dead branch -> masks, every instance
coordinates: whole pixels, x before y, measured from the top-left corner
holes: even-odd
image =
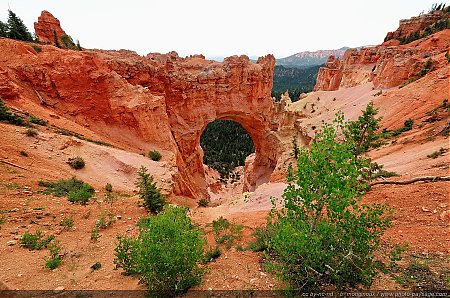
[[[370,184],[372,186],[380,184],[388,184],[405,185],[414,183],[419,182],[429,182],[446,181],[450,181],[450,176],[425,176],[423,177],[417,177],[407,180],[393,181],[391,180],[377,181]]]
[[[1,163],[2,161],[2,163],[10,165],[21,169],[28,170],[28,169],[23,167],[10,162],[4,160],[0,160]]]
[[[48,105],[47,103],[40,94],[37,90],[33,89],[38,97],[40,101],[41,105]]]

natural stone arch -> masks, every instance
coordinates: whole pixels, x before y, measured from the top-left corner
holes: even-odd
[[[196,72],[191,71],[184,73],[188,76],[175,76],[170,79],[171,88],[166,91],[167,112],[173,137],[178,150],[177,163],[180,173],[175,184],[180,189],[175,189],[174,193],[187,194],[194,197],[207,197],[205,177],[200,142],[200,137],[207,124],[215,120],[232,120],[238,122],[245,128],[252,138],[255,146],[255,159],[245,177],[249,191],[263,181],[267,183],[268,177],[261,179],[261,175],[271,171],[275,168],[277,162],[278,146],[277,139],[272,128],[277,125],[273,122],[274,105],[271,95],[273,70],[275,61],[272,55],[268,55],[259,59],[255,65],[246,56],[226,58],[223,63],[215,63],[207,67],[203,67]]]

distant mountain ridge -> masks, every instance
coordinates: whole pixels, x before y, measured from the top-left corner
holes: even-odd
[[[327,60],[330,55],[334,55],[336,57],[342,57],[345,52],[350,47],[344,47],[334,50],[328,50],[308,51],[300,52],[290,56],[276,60],[276,65],[281,65],[287,67],[305,68],[308,67],[324,64]]]

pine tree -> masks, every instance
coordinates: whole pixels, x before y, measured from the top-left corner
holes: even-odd
[[[7,37],[8,31],[8,29],[7,24],[4,23],[0,21],[0,37]]]
[[[166,198],[162,195],[157,187],[155,182],[153,180],[153,176],[147,172],[147,168],[142,165],[138,172],[139,176],[137,182],[136,180],[136,185],[139,189],[139,195],[143,202],[145,207],[149,209],[150,212],[159,213],[163,208],[166,203]]]
[[[366,152],[371,148],[381,145],[380,140],[381,134],[377,133],[380,127],[380,122],[382,119],[382,117],[375,118],[379,110],[374,107],[373,102],[370,102],[367,106],[362,115],[357,120],[348,122],[347,128],[344,132],[346,136],[349,140],[353,141],[354,145],[354,150],[355,155],[359,155]]]
[[[7,37],[13,39],[25,41],[33,41],[32,35],[31,34],[23,22],[15,13],[10,10],[8,10],[8,23],[7,21],[8,32]]]
[[[61,48],[59,41],[59,39],[55,30],[53,30],[54,39],[55,45],[56,47]]]

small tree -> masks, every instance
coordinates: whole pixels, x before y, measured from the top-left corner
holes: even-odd
[[[55,46],[59,48],[61,48],[61,45],[60,45],[58,36],[55,30],[53,30],[54,40]]]
[[[149,174],[144,166],[141,166],[138,172],[139,176],[136,185],[139,189],[139,195],[143,202],[145,207],[149,209],[149,211],[156,213],[160,212],[163,208],[166,203],[166,199],[160,192],[157,187],[155,182],[153,180],[153,176]]]
[[[32,42],[33,38],[31,34],[23,22],[15,13],[10,10],[8,10],[8,20],[7,24],[8,28],[8,32],[7,37],[13,39]]]
[[[360,177],[364,168],[368,166],[368,160],[354,154],[354,144],[351,139],[344,142],[338,142],[338,130],[347,130],[343,122],[343,117],[339,116],[335,121],[336,125],[325,124],[312,143],[309,150],[303,147],[299,149],[296,170],[290,169],[287,179],[289,184],[282,195],[282,209],[272,211],[273,216],[268,228],[275,232],[268,246],[276,255],[279,261],[278,271],[281,278],[287,282],[293,290],[314,290],[326,284],[332,284],[339,288],[360,285],[369,286],[377,273],[377,262],[375,254],[380,244],[380,238],[390,223],[387,206],[381,205],[358,205],[363,193],[364,183]]]
[[[373,102],[371,102],[366,106],[366,110],[362,111],[362,115],[358,117],[358,120],[353,121],[349,121],[346,127],[343,131],[347,139],[351,140],[354,145],[354,151],[355,155],[360,155],[366,152],[371,148],[376,147],[380,145],[380,140],[381,134],[377,133],[380,128],[380,124],[379,124],[382,119],[382,117],[375,118],[378,112],[378,109],[374,108]]]

